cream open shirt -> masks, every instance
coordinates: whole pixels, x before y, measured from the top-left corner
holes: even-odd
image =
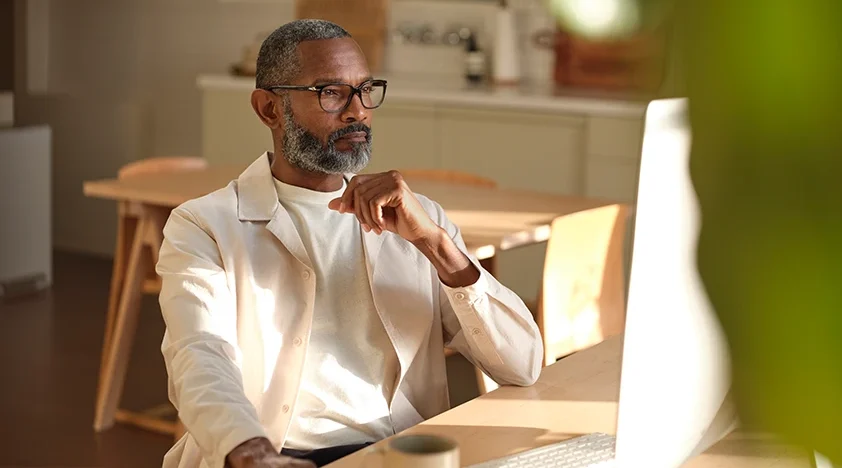
[[[175,208],[166,225],[157,270],[163,281],[160,303],[167,329],[161,346],[169,377],[169,396],[188,432],[164,457],[163,468],[223,468],[226,455],[239,444],[253,437],[267,437],[278,450],[282,449],[298,392],[312,319],[315,290],[313,267],[288,212],[279,203],[270,168],[269,154],[264,154],[225,188]],[[536,324],[521,299],[473,262],[481,272],[478,282],[466,288],[450,288],[442,284],[430,262],[413,246],[393,233],[362,233],[367,270],[376,308],[399,360],[399,373],[390,407],[395,431],[403,430],[450,408],[443,346],[456,349],[500,384],[531,385],[539,375],[543,357],[542,343]],[[467,252],[458,228],[448,220],[440,205],[418,194],[419,201],[434,221],[444,228],[461,250]]]

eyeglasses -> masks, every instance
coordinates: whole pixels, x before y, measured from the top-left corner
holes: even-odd
[[[332,113],[342,112],[347,108],[354,96],[358,95],[363,106],[367,109],[376,109],[384,102],[387,83],[386,80],[369,80],[357,87],[344,83],[332,83],[313,86],[285,85],[270,86],[262,88],[269,91],[280,90],[287,90],[308,91],[317,93],[320,106],[325,112]]]

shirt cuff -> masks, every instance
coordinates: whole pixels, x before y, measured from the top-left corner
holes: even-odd
[[[460,287],[450,287],[442,282],[441,284],[449,299],[454,308],[463,310],[470,309],[475,302],[485,296],[488,291],[488,283],[487,272],[479,265],[472,261],[480,273],[480,275],[476,282],[471,285]]]

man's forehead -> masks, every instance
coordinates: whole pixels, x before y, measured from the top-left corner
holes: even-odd
[[[322,40],[306,41],[299,44],[299,55],[301,67],[301,78],[309,81],[336,78],[340,78],[344,81],[351,80],[355,82],[366,79],[370,74],[366,59],[356,42],[351,38],[339,38]]]

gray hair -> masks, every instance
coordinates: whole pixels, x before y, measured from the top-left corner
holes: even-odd
[[[256,88],[262,88],[274,85],[287,85],[300,71],[300,57],[298,51],[298,44],[307,41],[333,39],[351,37],[349,33],[339,25],[325,20],[311,19],[302,19],[287,23],[276,29],[264,40],[259,51],[256,66]]]

